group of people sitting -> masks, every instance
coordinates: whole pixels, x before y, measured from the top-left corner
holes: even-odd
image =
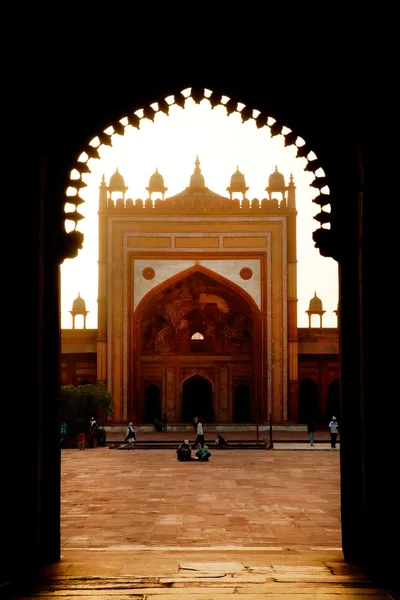
[[[189,440],[184,440],[179,446],[176,451],[177,455],[177,460],[182,461],[190,461],[195,460],[204,461],[208,461],[211,455],[209,448],[205,443],[204,439],[200,439],[196,438],[196,442],[194,443],[193,447],[190,445]],[[216,448],[225,448],[229,445],[227,441],[222,435],[218,435],[216,439],[214,444]],[[196,458],[192,457],[192,450],[196,450],[195,455]]]
[[[188,440],[184,440],[184,442],[180,444],[176,451],[177,455],[177,460],[182,461],[191,461],[195,460],[204,461],[208,461],[211,455],[208,448],[203,439],[200,443],[195,454],[196,458],[192,457],[192,448]]]

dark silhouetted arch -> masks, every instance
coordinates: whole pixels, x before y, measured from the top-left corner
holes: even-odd
[[[248,423],[252,422],[251,407],[251,401],[250,390],[248,386],[244,385],[240,385],[235,389],[234,406],[234,414],[233,421],[237,423]]]
[[[214,421],[214,417],[212,393],[212,388],[210,382],[200,375],[195,375],[184,382],[182,389],[182,422],[192,422],[195,416],[202,417],[204,421],[209,423]]]
[[[298,406],[299,423],[307,423],[311,419],[317,420],[318,410],[318,387],[316,383],[310,379],[307,379],[300,384]]]
[[[161,419],[161,409],[160,390],[156,385],[152,384],[146,389],[144,403],[144,408],[143,421],[153,423],[155,418]]]
[[[329,422],[333,416],[335,416],[340,424],[340,396],[339,379],[334,379],[331,383],[328,388],[327,397],[327,411],[326,418]]]

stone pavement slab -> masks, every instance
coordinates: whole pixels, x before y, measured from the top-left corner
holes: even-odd
[[[213,452],[209,463],[180,463],[172,450],[135,450],[127,452],[111,451],[106,447],[85,450],[62,449],[61,537],[63,554],[59,562],[43,568],[40,590],[30,596],[43,600],[69,599],[124,600],[226,600],[234,594],[242,600],[396,600],[400,597],[393,591],[374,587],[361,569],[344,562],[341,546],[339,467],[340,452],[242,450]]]

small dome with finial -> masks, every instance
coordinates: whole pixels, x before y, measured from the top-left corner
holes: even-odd
[[[197,155],[195,163],[195,168],[194,172],[191,176],[190,181],[190,187],[205,187],[205,183],[204,176],[201,174],[200,163]]]
[[[315,291],[314,297],[310,300],[309,305],[309,310],[315,312],[319,312],[323,310],[323,306],[321,300],[317,295]]]
[[[237,169],[235,173],[231,176],[231,180],[230,181],[231,187],[246,187],[246,183],[244,174],[239,171],[239,167],[237,165]]]
[[[72,307],[72,311],[75,312],[79,313],[86,312],[86,306],[85,301],[82,297],[81,299],[80,293],[78,293],[78,297],[73,301]]]
[[[155,192],[159,192],[163,193],[167,191],[167,189],[169,189],[164,186],[164,179],[162,175],[158,172],[158,168],[156,168],[156,170],[151,176],[149,180],[149,186],[146,188],[150,193]]]
[[[274,172],[269,176],[269,186],[275,186],[284,187],[285,185],[285,180],[283,174],[281,174],[278,170],[276,165]]]
[[[128,189],[125,185],[124,178],[119,172],[117,167],[115,173],[111,176],[108,188],[111,191],[125,191]]]

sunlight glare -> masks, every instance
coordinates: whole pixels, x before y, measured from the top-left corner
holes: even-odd
[[[77,169],[73,169],[70,173],[70,179],[75,180],[80,179],[80,174],[78,170]]]
[[[62,327],[69,327],[69,313],[78,286],[89,310],[87,327],[97,328],[98,205],[100,188],[103,178],[107,186],[117,168],[128,190],[124,200],[147,200],[150,179],[157,167],[167,189],[166,198],[187,189],[198,156],[206,187],[226,197],[231,178],[238,168],[244,176],[247,188],[246,198],[260,208],[259,201],[267,197],[269,178],[276,168],[284,177],[285,185],[289,184],[291,174],[296,190],[297,229],[297,293],[298,327],[308,327],[306,311],[317,284],[321,287],[320,296],[327,312],[324,316],[324,327],[336,327],[337,321],[335,311],[338,301],[337,262],[319,255],[311,235],[319,226],[314,219],[315,205],[312,201],[316,191],[310,187],[316,175],[304,170],[308,159],[296,156],[297,149],[307,143],[303,138],[296,138],[296,144],[285,147],[283,135],[272,137],[269,128],[277,121],[271,117],[264,117],[268,125],[258,128],[254,119],[262,113],[252,110],[253,118],[243,122],[239,109],[243,110],[244,104],[238,104],[238,111],[227,114],[226,103],[230,100],[226,95],[214,109],[206,96],[198,103],[190,97],[186,98],[184,108],[176,104],[173,95],[165,99],[169,106],[169,116],[158,109],[153,120],[143,118],[144,108],[133,113],[141,118],[140,128],[130,125],[127,116],[118,121],[125,126],[124,136],[112,133],[112,146],[101,144],[97,136],[89,144],[97,149],[100,159],[91,158],[83,151],[79,156],[79,160],[86,163],[91,173],[81,173],[81,179],[88,186],[79,190],[79,195],[86,203],[79,205],[79,213],[86,217],[79,222],[77,229],[84,234],[84,246],[75,259],[66,259],[61,267],[62,283],[61,307],[62,311]],[[76,196],[78,191],[73,184],[76,173],[75,169],[65,195]],[[74,222],[66,219],[66,230],[71,231],[75,228]],[[242,195],[234,192],[238,200],[242,205]],[[309,161],[316,154],[311,151],[307,154]],[[330,194],[326,185],[320,192]],[[285,134],[291,131],[286,125],[283,129]],[[70,211],[71,203],[66,202],[66,210]],[[159,107],[159,103],[152,103],[151,108]],[[155,193],[151,201],[158,200]]]

